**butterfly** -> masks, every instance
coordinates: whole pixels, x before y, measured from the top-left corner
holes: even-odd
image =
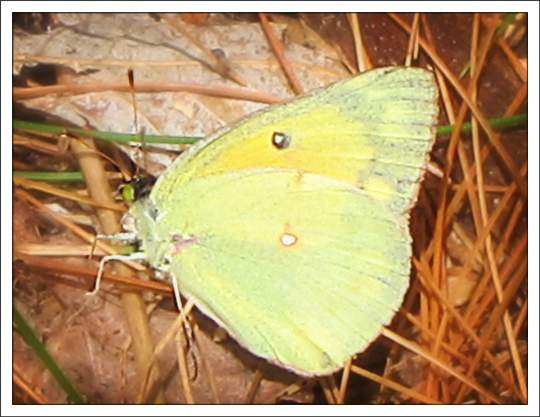
[[[416,199],[434,139],[438,112],[438,90],[432,73],[421,68],[387,67],[372,70],[277,106],[270,107],[197,143],[179,157],[160,177],[148,196],[134,204],[129,212],[149,264],[175,279],[180,292],[253,354],[301,375],[312,376],[329,374],[342,367],[347,360],[368,347],[390,321],[401,304],[408,286],[411,263],[411,238],[408,227],[408,214]]]

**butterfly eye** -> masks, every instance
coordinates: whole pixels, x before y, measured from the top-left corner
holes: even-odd
[[[292,136],[286,133],[280,132],[274,132],[272,136],[272,145],[278,149],[283,149],[289,147],[292,141]]]
[[[147,212],[151,219],[155,221],[157,220],[158,216],[158,210],[156,206],[152,204],[148,207],[148,211]]]

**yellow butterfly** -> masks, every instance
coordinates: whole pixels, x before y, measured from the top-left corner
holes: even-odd
[[[367,347],[391,319],[401,303],[409,282],[411,248],[408,227],[408,212],[416,197],[434,138],[438,110],[436,85],[432,73],[419,68],[389,67],[370,71],[284,104],[269,108],[196,144],[177,159],[159,179],[148,198],[136,203],[130,210],[149,263],[174,277],[181,292],[254,354],[303,375],[324,375],[339,369],[350,358]]]

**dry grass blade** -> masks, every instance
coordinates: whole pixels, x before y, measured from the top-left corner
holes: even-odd
[[[125,206],[114,203],[98,202],[92,199],[61,189],[57,188],[45,183],[38,182],[18,177],[14,175],[13,178],[13,183],[27,189],[32,189],[48,193],[60,197],[102,208],[121,212],[125,212]]]
[[[220,86],[209,86],[191,83],[180,83],[146,82],[142,81],[137,83],[137,92],[188,92],[196,94],[204,94],[218,97],[257,101],[263,103],[272,104],[281,102],[282,98],[275,95],[262,93],[239,88],[235,88]],[[80,94],[96,92],[116,91],[119,92],[129,92],[130,88],[126,83],[119,82],[117,83],[97,83],[47,86],[27,88],[13,88],[13,98],[21,100],[50,95],[59,94]]]
[[[355,365],[352,366],[352,371],[356,373],[372,380],[382,385],[392,389],[401,393],[408,397],[415,399],[422,403],[429,404],[441,404],[439,402],[419,393],[407,388],[400,385],[386,378],[382,378],[375,374],[365,370]]]
[[[152,363],[153,377],[152,381],[159,385],[160,374],[157,361],[152,360],[153,344],[144,302],[139,293],[126,291],[121,294],[130,327],[132,341],[139,373],[142,379],[148,363]],[[112,195],[99,154],[95,152],[88,152],[88,148],[95,149],[92,139],[79,141],[74,138],[71,142],[72,148],[78,159],[87,181],[90,195],[96,200],[111,203]],[[105,233],[111,235],[121,232],[119,220],[114,212],[104,209],[97,209],[98,217]],[[154,400],[157,403],[164,403],[163,387],[158,387]],[[124,274],[128,271],[124,265],[117,264],[114,269]]]
[[[291,66],[285,56],[281,42],[279,42],[274,33],[271,26],[265,13],[259,13],[260,18],[262,26],[276,56],[283,70],[286,75],[293,90],[297,95],[301,95],[304,91],[298,80],[294,74],[293,70]]]

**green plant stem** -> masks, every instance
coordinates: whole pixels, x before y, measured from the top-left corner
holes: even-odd
[[[141,141],[137,135],[94,131],[78,128],[64,127],[14,120],[13,127],[25,130],[60,134],[67,133],[86,135],[101,139],[126,143]],[[37,172],[17,171],[12,174],[27,179],[50,182],[72,182],[85,181],[81,172]],[[498,118],[489,120],[490,125],[494,128],[498,129],[527,124],[528,118],[527,113],[513,116]],[[151,143],[184,144],[192,144],[202,138],[196,137],[149,136],[144,136],[144,143]],[[437,134],[447,134],[451,133],[453,129],[452,125],[437,126]],[[461,131],[465,132],[471,130],[471,123],[467,122],[461,126]]]
[[[70,402],[74,404],[87,404],[73,386],[60,368],[49,354],[42,343],[38,338],[19,312],[13,303],[13,321],[17,329],[25,341],[35,352],[49,370],[53,376],[67,395]]]

